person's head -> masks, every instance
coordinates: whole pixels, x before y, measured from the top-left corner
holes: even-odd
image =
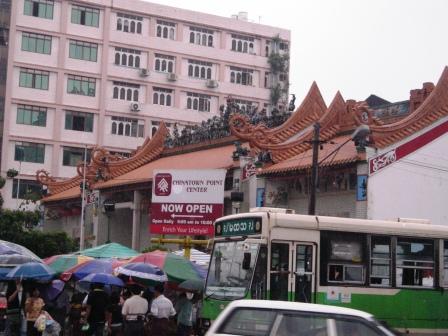
[[[133,284],[135,285],[132,285],[130,288],[130,292],[131,290],[132,295],[139,295],[141,292],[141,287],[137,285]]]
[[[190,300],[192,300],[194,296],[194,293],[190,292],[186,292],[186,294],[185,294],[187,299]]]
[[[35,287],[31,289],[30,292],[31,297],[38,298],[40,296],[40,292],[39,292],[38,288]]]
[[[163,294],[164,292],[164,285],[159,283],[160,284],[157,284],[154,288],[154,292],[156,297],[158,297],[158,296]]]

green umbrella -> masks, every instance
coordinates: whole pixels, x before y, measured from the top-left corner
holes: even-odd
[[[124,259],[133,257],[139,255],[139,252],[120,244],[116,243],[109,243],[77,252],[76,254],[78,254],[95,258],[122,258]]]

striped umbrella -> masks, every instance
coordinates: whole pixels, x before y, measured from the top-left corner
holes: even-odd
[[[79,280],[83,278],[92,273],[103,273],[112,274],[116,261],[116,259],[95,259],[88,261],[79,265],[70,268],[61,274],[61,279],[65,281],[69,281],[70,279]]]
[[[14,268],[6,275],[6,279],[11,280],[30,280],[45,281],[49,281],[53,279],[56,273],[49,267],[43,263],[33,262],[29,262],[19,265]]]
[[[179,283],[191,279],[205,279],[208,270],[188,260],[181,256],[169,252],[156,250],[156,251],[145,253],[131,259],[130,262],[139,262],[148,263],[156,266],[165,272],[168,277],[168,280]]]
[[[58,276],[69,269],[73,267],[84,263],[88,261],[93,260],[93,258],[85,256],[80,255],[68,254],[63,255],[58,255],[54,256],[44,259],[44,262],[54,270]]]
[[[123,279],[141,284],[146,286],[153,285],[159,282],[164,282],[168,281],[167,275],[158,267],[154,265],[148,263],[140,262],[131,262],[115,269],[115,273]]]

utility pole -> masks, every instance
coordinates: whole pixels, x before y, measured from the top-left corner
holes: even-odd
[[[320,134],[320,124],[316,122],[313,126],[314,130],[313,140],[311,141],[313,150],[312,159],[311,179],[310,188],[310,195],[308,213],[310,215],[315,215],[316,201],[316,191],[318,179],[318,159],[319,149],[321,142],[319,138]]]
[[[81,208],[80,229],[80,251],[84,250],[85,244],[85,207],[86,181],[87,149],[87,145],[85,145],[84,152],[83,174],[82,184],[81,203]]]

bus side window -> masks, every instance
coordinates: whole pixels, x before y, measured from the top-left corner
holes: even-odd
[[[391,286],[391,241],[390,237],[382,236],[371,236],[370,253],[370,284],[373,286]]]
[[[266,299],[267,281],[267,246],[261,246],[260,249],[256,264],[253,278],[253,282],[251,288],[251,299]]]

